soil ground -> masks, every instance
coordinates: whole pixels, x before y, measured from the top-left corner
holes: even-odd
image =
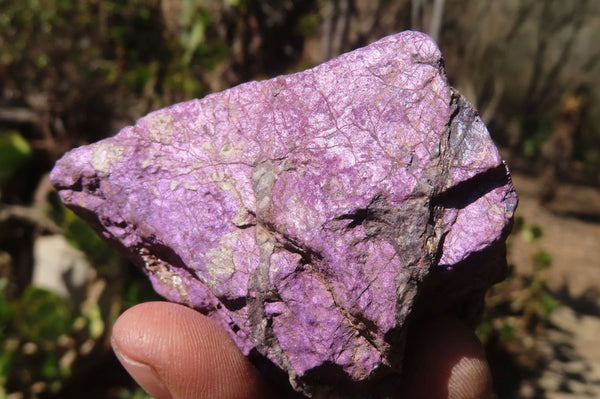
[[[523,218],[525,225],[536,225],[541,228],[542,236],[532,244],[513,236],[509,261],[528,271],[533,267],[532,255],[541,250],[547,251],[552,257],[552,266],[549,271],[549,287],[556,291],[567,289],[570,295],[576,297],[586,295],[586,291],[600,291],[600,190],[588,187],[571,184],[562,184],[559,188],[555,199],[543,207],[536,199],[538,184],[536,179],[522,174],[513,174],[513,182],[520,199],[517,215]]]
[[[516,273],[530,274],[534,268],[533,255],[543,250],[551,255],[552,264],[548,270],[547,283],[551,291],[560,301],[560,306],[552,313],[547,331],[539,336],[533,346],[543,360],[543,368],[534,373],[530,380],[523,379],[519,391],[509,397],[524,398],[573,399],[580,398],[600,398],[600,189],[571,184],[561,184],[553,201],[542,206],[535,197],[539,189],[537,178],[520,173],[513,173],[513,182],[521,200],[516,216],[521,218],[525,226],[539,226],[542,236],[533,242],[527,242],[522,232],[515,232],[510,240],[509,263],[515,265]]]

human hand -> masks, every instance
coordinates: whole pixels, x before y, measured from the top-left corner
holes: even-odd
[[[236,399],[275,398],[276,394],[268,390],[268,386],[254,367],[240,352],[226,332],[209,318],[187,307],[167,302],[151,302],[138,305],[126,311],[117,321],[113,328],[112,345],[121,363],[139,384],[156,399]],[[482,347],[472,331],[455,319],[443,317],[418,327],[408,342],[405,363],[406,383],[398,397],[405,398],[450,399],[484,399],[491,395],[491,377]]]

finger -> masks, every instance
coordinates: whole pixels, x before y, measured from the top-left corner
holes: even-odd
[[[431,322],[421,325],[409,336],[405,365],[405,373],[407,389],[406,397],[410,398],[447,399],[482,399],[490,397],[492,381],[490,372],[483,348],[473,331],[456,319],[447,317],[441,317]]]
[[[265,386],[257,371],[242,354],[225,331],[209,318],[187,307],[167,302],[152,302],[138,305],[126,311],[117,321],[113,328],[112,343],[118,358],[135,380],[156,399],[246,399],[267,397],[265,393]]]

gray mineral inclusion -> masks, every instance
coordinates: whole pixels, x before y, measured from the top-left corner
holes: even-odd
[[[63,201],[144,270],[159,293],[171,301],[183,303],[210,316],[228,331],[243,353],[273,376],[284,375],[294,389],[309,397],[386,398],[401,370],[405,334],[411,320],[451,311],[467,321],[476,320],[486,288],[503,278],[505,267],[505,242],[517,202],[509,173],[478,114],[446,81],[441,54],[433,41],[423,33],[408,31],[387,37],[303,72],[259,82],[249,82],[215,94],[153,112],[111,138],[73,150],[58,161],[50,176]]]

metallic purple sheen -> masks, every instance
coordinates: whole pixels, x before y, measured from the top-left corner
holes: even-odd
[[[407,31],[385,38],[306,71],[259,82],[249,82],[218,93],[153,112],[111,138],[70,151],[56,165],[50,176],[63,201],[89,222],[104,237],[116,245],[147,273],[157,291],[167,299],[196,308],[214,319],[228,331],[241,350],[263,368],[283,369],[296,390],[313,397],[366,397],[363,391],[380,392],[369,397],[385,397],[386,383],[400,373],[406,326],[420,315],[449,311],[475,319],[485,289],[503,277],[505,264],[504,243],[518,202],[507,169],[475,109],[446,82],[441,54],[433,41],[422,33]]]

